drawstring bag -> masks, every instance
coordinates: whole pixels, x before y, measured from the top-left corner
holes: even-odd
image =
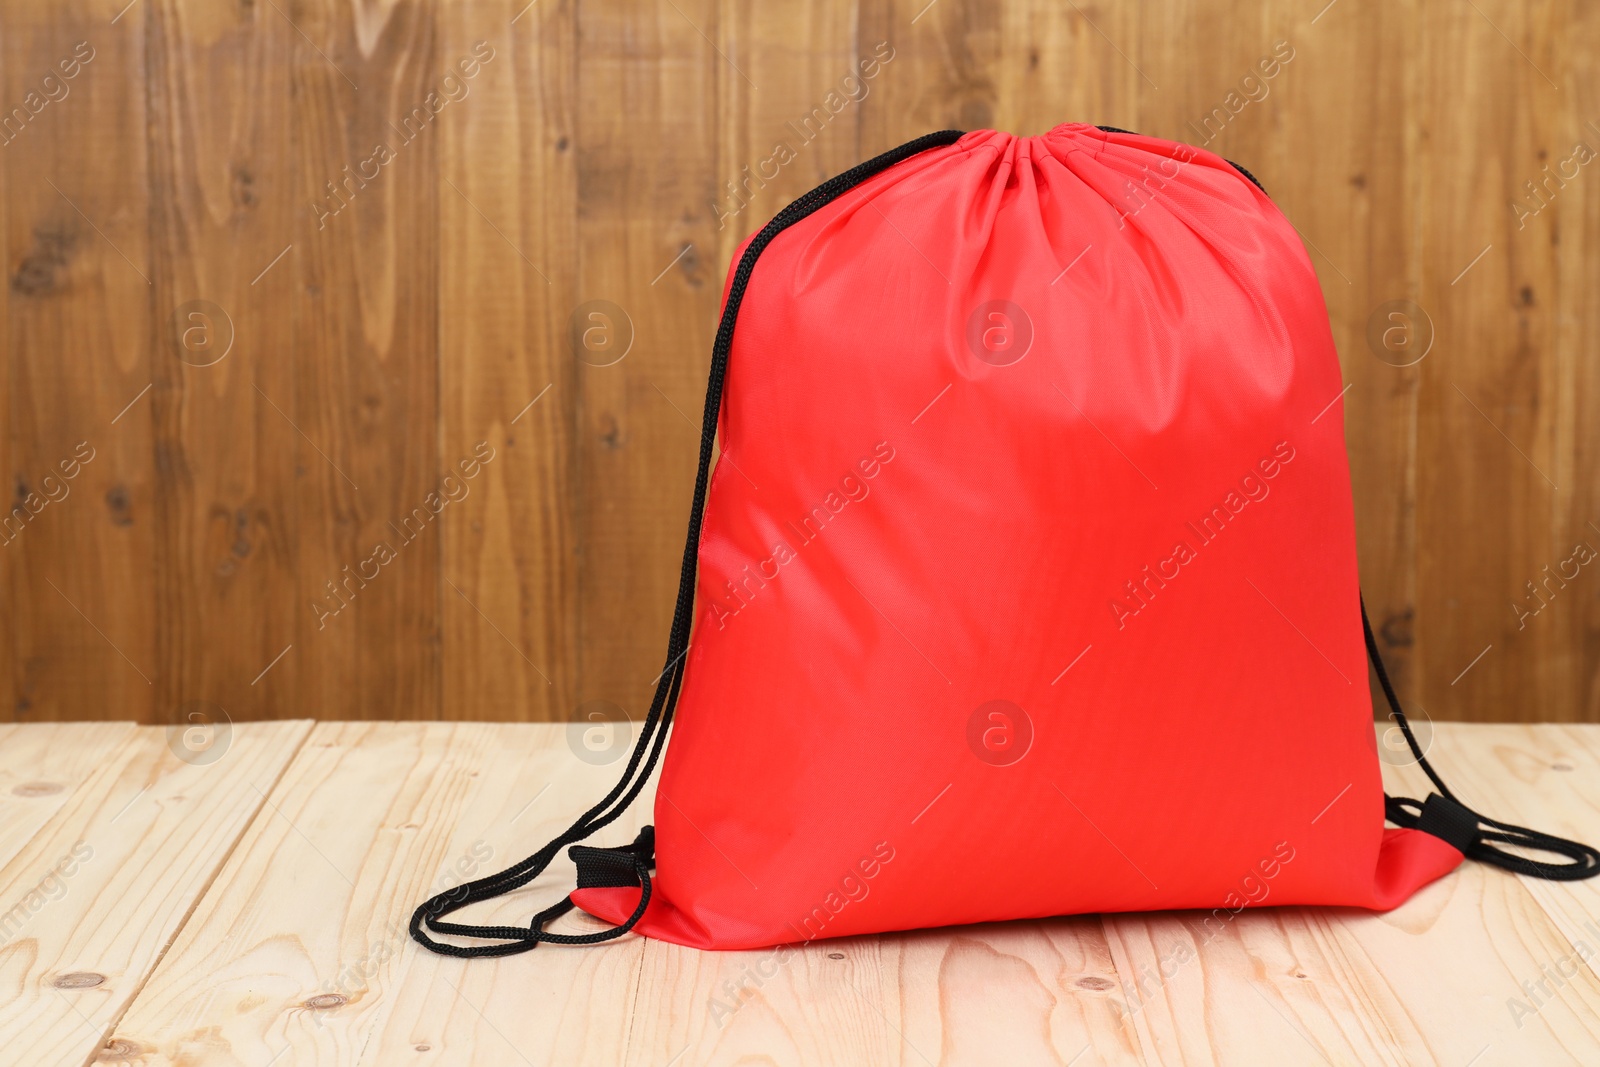
[[[1457,799],[1426,761],[1385,672],[1359,597],[1352,500],[1339,401],[1343,384],[1319,283],[1295,230],[1246,171],[1204,150],[1115,129],[1068,123],[1040,136],[948,131],[924,136],[833,178],[787,206],[735,255],[713,352],[682,576],[660,682],[621,781],[566,831],[519,865],[428,899],[412,916],[411,935],[437,953],[478,957],[607,940],[628,932],[707,949],[746,949],[873,932],[1080,913],[1289,904],[1391,909],[1469,857],[1537,878],[1580,879],[1600,872],[1594,848],[1482,817]],[[526,885],[569,845],[578,889],[521,927],[445,921],[454,911]],[[1365,657],[1435,792],[1422,801],[1383,795]],[[653,826],[624,848],[581,846],[636,799],[660,762]],[[576,906],[613,926],[587,935],[547,932],[547,923]],[[1554,852],[1566,862],[1539,862],[1500,846]]]

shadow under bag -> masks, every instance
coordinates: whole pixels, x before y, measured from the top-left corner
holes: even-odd
[[[1247,172],[1204,150],[1107,128],[1069,123],[1035,138],[990,131],[933,133],[871,160],[801,196],[742,247],[730,274],[711,364],[700,461],[665,669],[622,781],[563,834],[510,870],[442,893],[416,909],[411,934],[438,953],[482,957],[639,934],[704,949],[745,949],[874,932],[1077,913],[1291,904],[1391,909],[1469,856],[1535,877],[1577,880],[1600,872],[1595,849],[1482,817],[1458,802],[1423,757],[1385,674],[1360,601],[1338,362],[1318,281],[1297,233]],[[451,912],[528,884],[571,844],[579,888],[522,927],[445,922]],[[1369,657],[1416,759],[1438,790],[1424,802],[1384,796],[1365,660]],[[663,755],[653,826],[622,849],[576,845],[627,810]],[[582,935],[547,933],[545,925],[575,905],[615,927]],[[1556,852],[1566,862],[1536,863],[1499,845]]]

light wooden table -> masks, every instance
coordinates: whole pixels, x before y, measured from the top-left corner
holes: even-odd
[[[1470,864],[1387,915],[1332,909],[1260,909],[1206,932],[1194,913],[1075,917],[810,943],[777,960],[768,952],[709,954],[630,937],[597,949],[542,948],[501,960],[453,961],[422,952],[403,933],[413,905],[449,881],[503,868],[543,842],[609,786],[618,769],[575,759],[563,725],[239,723],[197,758],[180,734],[110,723],[0,727],[0,1063],[23,1065],[293,1065],[798,1064],[1433,1064],[1445,1067],[1600,1062],[1600,882],[1542,884]],[[1448,780],[1484,810],[1554,832],[1600,841],[1600,727],[1438,725],[1432,751]],[[531,891],[483,908],[497,922],[519,923],[572,880],[565,860]],[[624,843],[651,808],[642,804],[598,843]],[[1421,795],[1416,767],[1391,766],[1390,786]]]

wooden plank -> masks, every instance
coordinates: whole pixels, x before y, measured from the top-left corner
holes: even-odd
[[[6,902],[6,943],[0,947],[0,987],[9,991],[0,1009],[0,1041],[17,1063],[85,1063],[97,1050],[201,895],[309,731],[306,722],[241,724],[208,748],[186,748],[179,734],[164,728],[143,728],[70,797],[39,832],[0,871],[0,901]]]
[[[132,738],[136,728],[130,723],[75,723],[67,724],[0,725],[0,867],[11,860],[34,835],[49,821],[118,749]]]
[[[1478,864],[1467,864],[1386,915],[1339,909],[1296,908],[1249,910],[1222,924],[1198,912],[1107,916],[1104,923],[1121,974],[1152,976],[1145,990],[1126,1002],[1149,1063],[1197,1064],[1251,1062],[1464,1064],[1491,1051],[1503,1062],[1588,1062],[1600,1049],[1600,980],[1588,969],[1558,988],[1530,1015],[1510,1009],[1523,981],[1539,982],[1543,968],[1572,955],[1572,945],[1520,880]],[[1391,788],[1414,791],[1415,768],[1385,767]],[[1451,726],[1440,725],[1435,739],[1449,737]]]
[[[294,123],[298,161],[294,239],[294,396],[267,398],[282,415],[269,447],[293,458],[300,480],[296,568],[298,705],[343,718],[414,718],[435,716],[439,709],[439,516],[445,509],[438,452],[437,156],[442,124],[453,120],[448,97],[435,36],[434,4],[414,3],[353,10],[332,0],[309,0],[290,11],[297,30],[292,54]]]
[[[1138,9],[1131,7],[1089,8],[1033,0],[995,5],[972,0],[927,4],[925,0],[879,0],[861,8],[861,51],[886,41],[893,56],[873,97],[863,104],[863,157],[939,129],[999,129],[1022,135],[1037,135],[1065,122],[1099,123],[1155,133],[1141,126],[1142,93],[1153,92],[1143,70],[1146,27],[1141,25]],[[1151,13],[1150,35],[1176,19],[1173,11]]]
[[[1560,384],[1555,396],[1557,436],[1569,453],[1564,462],[1572,472],[1592,471],[1600,461],[1600,434],[1588,414],[1600,410],[1600,332],[1588,327],[1600,320],[1600,262],[1584,250],[1600,246],[1600,212],[1593,207],[1600,190],[1586,180],[1598,176],[1585,164],[1580,181],[1561,188],[1563,212],[1553,216],[1550,239],[1557,244],[1557,282],[1551,328]],[[1498,709],[1495,720],[1600,722],[1600,685],[1595,684],[1600,662],[1600,600],[1589,580],[1598,576],[1585,564],[1579,594],[1566,599],[1548,621],[1542,609],[1538,621],[1553,624],[1522,655],[1536,667],[1550,662],[1563,674],[1546,693],[1547,707],[1520,700],[1514,707]],[[1572,154],[1578,143],[1600,152],[1600,118],[1595,118],[1600,100],[1600,57],[1591,44],[1600,28],[1596,12],[1586,7],[1572,10],[1573,20],[1558,37],[1553,60],[1571,94],[1562,102],[1577,128],[1563,124],[1553,138],[1553,156],[1570,174]],[[1580,526],[1575,537],[1600,552],[1600,520],[1600,488],[1592,477],[1571,478],[1562,516]],[[1561,544],[1560,529],[1554,546],[1564,560],[1573,546]],[[1571,571],[1558,563],[1552,569]]]
[[[1409,1061],[1395,1048],[1402,1043],[1420,1052],[1402,1006],[1391,997],[1379,1001],[1379,1009],[1393,1012],[1403,1032],[1375,1023],[1362,1009],[1369,998],[1359,987],[1360,978],[1372,976],[1372,963],[1351,950],[1328,915],[1301,908],[1241,914],[1213,941],[1200,916],[1166,913],[1106,917],[1107,934],[1124,986],[1118,993],[1121,1009],[1137,1031],[1145,1061],[1152,1064],[1312,1063],[1351,1064],[1402,1064]]]
[[[584,701],[605,700],[640,720],[662,668],[700,442],[700,417],[723,278],[715,269],[717,238],[709,211],[720,176],[716,151],[717,110],[729,80],[751,77],[747,57],[718,54],[719,5],[708,0],[651,3],[638,13],[600,4],[578,9],[578,93],[584,118],[577,131],[579,296],[603,317],[617,339],[573,353],[578,367],[577,473],[578,514],[579,696]],[[597,343],[602,334],[586,330],[581,336]],[[619,331],[633,335],[627,348]]]
[[[733,1064],[982,1063],[1141,1064],[1134,1031],[1122,1024],[1114,996],[1120,984],[1098,919],[1087,917],[827,940],[763,951],[706,953],[651,941],[647,946],[628,1049],[630,1063]]]
[[[153,503],[157,570],[161,577],[156,690],[161,719],[182,723],[195,711],[214,721],[282,716],[292,703],[299,658],[290,656],[261,673],[295,638],[295,623],[307,607],[296,598],[293,578],[296,476],[289,446],[294,433],[266,398],[288,405],[293,398],[293,321],[279,311],[292,301],[291,237],[295,187],[290,120],[290,55],[296,31],[270,4],[228,8],[185,0],[168,0],[148,5],[153,283],[156,318],[154,433],[159,463]]]
[[[1448,359],[1423,362],[1418,431],[1418,526],[1417,685],[1410,695],[1434,716],[1492,722],[1516,708],[1538,707],[1546,720],[1572,717],[1594,685],[1592,663],[1579,684],[1571,683],[1577,660],[1550,652],[1568,624],[1550,618],[1568,612],[1559,592],[1549,610],[1523,628],[1512,604],[1541,602],[1526,587],[1569,557],[1574,541],[1594,536],[1573,506],[1575,484],[1587,478],[1571,465],[1572,422],[1558,398],[1574,386],[1556,344],[1558,273],[1555,220],[1578,208],[1581,185],[1532,200],[1523,183],[1544,180],[1543,166],[1568,158],[1571,139],[1591,135],[1559,86],[1563,71],[1551,64],[1554,38],[1539,31],[1542,15],[1516,4],[1492,4],[1480,10],[1427,8],[1420,29],[1431,41],[1424,121],[1429,144],[1472,144],[1487,157],[1481,165],[1462,167],[1433,150],[1422,157],[1422,237],[1428,260],[1421,302],[1444,318]],[[1519,219],[1515,203],[1550,203],[1529,220]]]
[[[877,0],[859,7],[861,52],[869,52],[883,41],[894,56],[871,96],[861,105],[861,155],[865,159],[929,132],[945,129],[1005,128],[996,114],[1000,103],[995,78],[1001,63],[1001,6],[970,0],[929,5],[923,0]]]
[[[443,717],[454,719],[565,719],[576,705],[576,585],[574,452],[576,385],[582,368],[569,349],[567,320],[576,303],[575,30],[573,7],[541,5],[525,11],[525,0],[474,0],[441,11],[439,57],[456,68],[462,98],[440,122],[439,255],[441,470],[462,495],[443,517]]]
[[[998,45],[1000,61],[991,68],[997,104],[993,128],[1036,136],[1064,122],[1087,122],[1152,133],[1141,114],[1149,87],[1140,71],[1148,61],[1142,56],[1148,37],[1138,22],[1136,8],[1119,6],[1092,9],[1084,4],[1078,10],[1046,0],[1014,1],[999,5]],[[1175,21],[1170,10],[1154,15],[1169,24]],[[916,28],[934,17],[935,7],[915,23]],[[922,8],[914,4],[902,8],[915,17]]]
[[[0,241],[5,241],[7,285],[0,295],[0,387],[0,411],[7,418],[7,427],[0,434],[0,469],[9,481],[12,477],[12,435],[9,427],[12,414],[12,381],[13,371],[11,314],[9,198],[9,165],[0,160]],[[0,722],[13,721],[19,710],[17,651],[14,632],[0,635]],[[13,592],[15,581],[15,554],[8,550],[11,546],[11,530],[3,524],[11,505],[8,494],[0,494],[0,538],[0,606],[9,611],[18,600]],[[6,71],[8,60],[6,49],[0,44],[0,86],[7,86]]]
[[[614,1063],[621,1059],[643,946],[638,938],[576,952],[542,947],[531,956],[455,961],[423,952],[404,933],[413,908],[426,897],[457,882],[503,869],[543,844],[610,787],[618,767],[593,765],[573,757],[566,726],[330,723],[318,726],[127,1015],[111,1043],[139,1063],[258,1067],[274,1059],[303,1065],[412,1063],[423,1050],[429,1063]],[[571,862],[564,857],[531,888],[463,913],[470,921],[520,923],[574,884]],[[646,797],[597,841],[615,845],[630,840],[650,811]],[[569,917],[567,929],[593,928],[592,921]]]
[[[5,135],[9,403],[5,431],[9,439],[4,531],[6,618],[12,648],[4,716],[21,721],[98,718],[110,707],[145,722],[155,713],[153,468],[150,418],[151,351],[144,8],[134,9],[114,24],[103,1],[74,0],[54,5],[9,4],[0,47],[4,77],[0,98],[12,123]]]
[[[716,236],[715,262],[704,265],[705,278],[721,281],[738,245],[797,197],[862,160],[859,132],[862,105],[893,72],[876,54],[880,42],[858,41],[855,5],[836,0],[800,6],[777,6],[746,2],[725,7],[718,46],[739,68],[726,67],[721,86],[719,145],[708,208]],[[694,418],[698,409],[681,405]]]

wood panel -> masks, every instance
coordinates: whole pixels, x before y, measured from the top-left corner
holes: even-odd
[[[12,463],[13,437],[10,427],[12,407],[12,381],[14,373],[9,356],[12,349],[11,336],[10,279],[9,177],[9,163],[0,159],[0,237],[5,243],[8,281],[5,294],[0,294],[0,338],[4,339],[4,368],[0,375],[0,412],[6,416],[6,426],[0,429],[0,468],[9,482],[14,468]],[[18,676],[16,655],[18,650],[14,636],[0,636],[0,719],[12,720],[19,711],[19,695],[16,690]],[[18,577],[16,573],[17,558],[8,539],[0,548],[0,601],[7,610],[14,610],[19,601],[14,591]],[[5,516],[10,514],[10,495],[0,490],[0,499],[8,502],[0,517],[0,537],[10,538],[11,530],[3,525]],[[0,44],[0,85],[6,85],[7,49]]]
[[[155,346],[153,351],[156,569],[165,579],[157,585],[157,658],[154,673],[159,718],[168,722],[276,717],[279,697],[295,694],[300,658],[284,654],[296,638],[295,547],[298,538],[295,469],[282,461],[295,433],[273,403],[293,404],[293,317],[282,313],[293,300],[291,218],[295,188],[291,149],[289,57],[296,31],[268,5],[232,8],[210,3],[174,0],[148,6],[149,76]]]
[[[261,805],[308,732],[308,722],[244,723],[205,747],[185,747],[180,728],[145,728],[124,737],[118,746],[0,870],[0,899],[8,902],[4,940],[0,944],[0,1039],[16,1063],[83,1064],[95,1055]]]
[[[678,1062],[717,1064],[991,1063],[1132,1065],[1142,1063],[1133,1030],[1123,1026],[1115,1001],[1105,993],[1118,987],[1117,970],[1097,919],[1074,918],[822,941],[775,950],[708,953],[656,942],[646,943],[626,1062],[641,1065]]]
[[[730,261],[739,244],[796,197],[864,159],[860,131],[865,104],[893,76],[892,44],[859,37],[854,4],[832,2],[790,6],[743,4],[726,6],[717,47],[729,57],[721,72],[724,100],[720,110],[718,159],[708,207],[716,238],[710,248],[691,250],[697,268],[695,278],[721,289],[717,267]],[[699,424],[699,405],[684,405],[684,411]]]
[[[9,5],[4,14],[4,106],[12,121],[4,148],[7,271],[8,466],[5,587],[7,716],[19,721],[102,718],[112,711],[148,722],[157,716],[154,549],[158,485],[152,458],[152,251],[148,237],[146,10],[134,9],[114,23],[107,3],[77,0],[56,5]]]
[[[720,6],[708,0],[657,0],[634,9],[589,3],[578,7],[578,286],[582,307],[592,307],[572,344],[578,375],[577,463],[578,617],[577,657],[581,700],[613,703],[636,722],[642,718],[661,670],[700,443],[700,419],[722,279],[715,232],[708,210],[718,189],[717,108],[732,80],[750,77],[742,50],[718,46]]]
[[[1566,157],[1570,138],[1588,136],[1560,93],[1553,39],[1537,45],[1538,9],[1507,4],[1454,14],[1429,7],[1422,26],[1431,44],[1423,96],[1424,170],[1423,238],[1426,260],[1422,303],[1443,319],[1439,358],[1422,364],[1417,463],[1420,538],[1416,574],[1422,596],[1417,617],[1418,700],[1435,716],[1485,718],[1517,716],[1519,708],[1546,705],[1528,718],[1562,720],[1578,713],[1558,660],[1541,664],[1540,648],[1557,641],[1582,594],[1564,596],[1553,586],[1542,593],[1550,607],[1519,623],[1513,603],[1541,604],[1524,583],[1543,584],[1542,566],[1558,567],[1576,541],[1593,535],[1570,509],[1581,472],[1572,469],[1562,432],[1559,397],[1572,383],[1560,370],[1553,326],[1559,313],[1555,245],[1565,227],[1567,190],[1544,192],[1551,206],[1521,220],[1511,205],[1530,200],[1523,182],[1542,180],[1542,165]],[[1447,164],[1438,146],[1453,143],[1480,145],[1483,158],[1468,167]],[[1468,529],[1472,536],[1448,538],[1445,531]],[[1456,91],[1448,103],[1440,94],[1448,86]]]
[[[452,5],[441,27],[441,55],[468,89],[459,109],[440,127],[440,351],[443,473],[462,486],[443,526],[443,717],[563,719],[577,703],[574,431],[580,367],[569,352],[567,319],[576,304],[575,6],[496,0]],[[458,73],[479,66],[472,79]]]
[[[619,1063],[644,944],[635,938],[583,952],[553,951],[493,960],[455,960],[424,953],[405,934],[412,910],[424,899],[450,886],[506,868],[546,842],[608,787],[613,771],[573,758],[565,728],[472,724],[327,723],[316,727],[299,757],[267,799],[270,817],[256,820],[125,1018],[110,1043],[140,1064],[259,1065],[281,1057],[295,1064],[416,1063],[425,1051],[428,1063],[519,1062],[538,1064]],[[529,890],[474,908],[468,920],[519,925],[573,883],[573,866],[564,854]],[[643,801],[600,837],[606,845],[628,842],[651,808]],[[592,920],[568,919],[567,932],[600,927]]]
[[[0,866],[8,862],[122,746],[131,740],[136,728],[130,723],[64,723],[0,726]]]
[[[1600,438],[1586,414],[1600,409],[1600,334],[1585,327],[1600,314],[1600,261],[1585,252],[1587,243],[1600,238],[1600,198],[1579,185],[1563,210],[1564,231],[1558,245],[1559,290],[1556,299],[1562,311],[1552,329],[1562,378],[1558,395],[1571,451],[1569,463],[1574,475],[1571,514],[1586,516],[1578,536],[1592,546],[1600,535],[1590,523],[1600,508],[1600,489],[1591,475],[1600,461]],[[1515,656],[1516,665],[1553,666],[1560,686],[1552,700],[1563,705],[1562,709],[1531,710],[1489,717],[1533,721],[1561,718],[1582,722],[1600,721],[1600,685],[1596,681],[1594,665],[1600,661],[1600,597],[1586,584],[1551,620],[1562,631],[1540,649]],[[1573,116],[1583,117],[1575,137],[1596,148],[1600,134],[1590,120],[1600,109],[1600,54],[1586,44],[1600,34],[1600,12],[1584,4],[1569,9],[1572,24],[1560,60],[1568,87],[1565,105]]]
[[[911,0],[886,0],[861,6],[861,37],[870,49],[885,41],[892,50],[893,60],[880,77],[876,92],[862,106],[862,158],[867,158],[928,132],[945,129],[975,129],[994,126],[999,98],[996,75],[1005,58],[1000,52],[1002,11],[999,6],[975,0],[928,5]]]
[[[1600,14],[1569,0],[1464,4],[1061,4],[1035,0],[876,0],[776,6],[744,0],[400,0],[389,3],[74,0],[46,6],[0,1],[0,215],[6,247],[0,449],[10,500],[32,516],[0,536],[0,718],[25,722],[126,714],[146,722],[286,716],[564,720],[598,699],[639,715],[665,648],[721,283],[736,244],[792,197],[852,163],[934,128],[995,126],[1029,134],[1081,119],[1208,145],[1255,171],[1304,237],[1324,290],[1348,388],[1326,414],[1346,423],[1366,598],[1403,692],[1435,719],[1600,721],[1600,584],[1573,549],[1600,550],[1599,285],[1592,242],[1600,239]],[[229,328],[234,345],[214,367],[178,352],[193,300],[216,307],[196,337]],[[580,343],[596,312],[628,351],[617,363]],[[1393,326],[1414,346],[1400,354],[1373,340]],[[81,441],[95,456],[64,481]]]
[[[298,704],[326,717],[409,718],[436,715],[440,697],[442,523],[448,507],[439,458],[438,162],[443,125],[456,119],[444,82],[434,4],[418,2],[352,7],[329,0],[306,0],[283,9],[297,31],[291,58],[297,181],[293,255],[295,343],[293,397],[271,399],[282,415],[280,462],[292,462],[299,482],[296,573],[298,670],[303,671]]]

